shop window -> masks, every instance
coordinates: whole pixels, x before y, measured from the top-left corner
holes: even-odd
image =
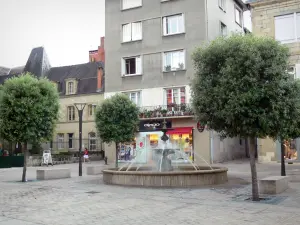
[[[285,159],[292,160],[297,160],[298,158],[297,154],[296,141],[295,139],[290,139],[292,140],[286,140],[284,141],[285,153]]]

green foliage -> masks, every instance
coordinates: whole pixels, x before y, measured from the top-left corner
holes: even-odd
[[[242,137],[256,137],[263,138],[267,136],[271,137],[275,139],[279,137],[299,136],[300,119],[299,102],[299,95],[300,91],[299,84],[291,78],[287,72],[289,52],[287,47],[281,45],[276,41],[272,39],[264,37],[255,37],[251,35],[244,36],[236,34],[229,37],[221,37],[215,40],[208,45],[201,47],[194,52],[193,58],[196,70],[196,75],[193,81],[192,89],[193,105],[194,110],[199,120],[226,137],[232,137],[240,135]]]
[[[20,75],[20,77],[16,77],[6,80],[2,88],[2,97],[0,100],[0,136],[10,141],[25,143],[31,142],[32,143],[38,143],[44,140],[47,140],[52,138],[53,131],[58,117],[59,105],[59,97],[57,91],[50,81],[44,78],[40,79],[35,78],[28,73]]]
[[[139,122],[139,110],[137,106],[126,96],[122,94],[117,94],[106,100],[99,106],[97,108],[95,116],[97,130],[100,137],[103,141],[107,143],[116,142],[116,143],[132,141],[137,130],[137,126]]]

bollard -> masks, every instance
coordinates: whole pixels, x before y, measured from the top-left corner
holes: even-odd
[[[104,159],[105,165],[109,165],[107,163],[107,157],[105,155]]]

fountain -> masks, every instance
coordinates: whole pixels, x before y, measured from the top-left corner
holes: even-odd
[[[121,167],[103,170],[103,181],[107,184],[112,184],[130,186],[161,187],[187,187],[211,185],[215,185],[225,183],[228,181],[227,174],[228,168],[212,167],[205,161],[205,166],[196,165],[193,161],[191,161],[185,153],[180,148],[168,147],[167,144],[168,139],[167,132],[173,128],[166,128],[166,121],[164,121],[162,129],[163,135],[161,136],[162,144],[160,148],[152,149],[146,149],[138,155],[135,159]],[[145,164],[138,163],[138,159],[148,153],[151,153],[156,162],[148,162]],[[173,166],[169,155],[179,155],[182,160],[177,166]]]

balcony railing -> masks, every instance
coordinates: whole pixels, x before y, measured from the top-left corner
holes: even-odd
[[[188,117],[192,117],[194,114],[192,110],[192,108],[190,104],[171,104],[167,105],[153,106],[140,107],[140,112],[139,117],[142,118],[149,118],[168,117],[179,117],[183,116]]]

